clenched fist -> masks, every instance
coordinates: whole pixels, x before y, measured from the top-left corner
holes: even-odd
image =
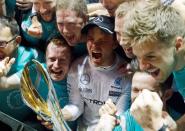
[[[111,99],[108,99],[104,105],[99,109],[99,115],[102,116],[104,114],[115,115],[115,114],[117,111],[115,104],[113,103]]]
[[[99,122],[95,130],[96,131],[112,131],[116,124],[116,118],[115,117],[108,114],[103,114],[100,118]]]
[[[42,26],[40,22],[38,21],[37,16],[33,16],[32,19],[32,24],[28,29],[28,34],[33,37],[38,38],[40,38],[42,35],[43,31],[42,30]]]
[[[144,89],[141,93],[135,100],[132,104],[130,109],[131,113],[136,120],[145,130],[150,131],[156,131],[161,128],[163,124],[162,111],[163,104],[159,96],[156,92],[152,92],[146,89]]]

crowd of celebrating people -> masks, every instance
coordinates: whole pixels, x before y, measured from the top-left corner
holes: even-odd
[[[85,131],[185,131],[185,0],[79,0],[0,0],[0,105],[0,111],[21,122],[39,131],[53,130],[53,123],[42,119],[39,115],[32,111],[23,101],[20,89],[22,72],[26,64],[30,61],[34,59],[42,63],[44,69],[48,72],[53,83],[64,119],[72,130]],[[37,89],[42,94],[47,95],[42,86]]]

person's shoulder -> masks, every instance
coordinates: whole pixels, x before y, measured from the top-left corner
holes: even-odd
[[[74,60],[72,63],[72,65],[76,65],[76,64],[80,65],[84,63],[84,60],[88,58],[88,56],[86,55],[82,55],[84,56],[81,56],[75,59]]]
[[[44,54],[39,50],[31,47],[19,46],[18,49],[18,53],[19,57],[20,55],[24,57],[25,56],[27,56],[27,58],[36,59],[40,61],[40,62],[44,62]]]
[[[87,60],[88,62],[88,57],[89,56],[86,55],[82,56],[78,58],[75,59],[72,63],[70,68],[70,72],[73,71],[75,71],[79,69],[77,68],[84,66],[82,65],[86,64]]]
[[[19,46],[18,48],[19,52],[25,53],[29,53],[30,54],[35,52],[37,50],[34,48],[22,46]]]

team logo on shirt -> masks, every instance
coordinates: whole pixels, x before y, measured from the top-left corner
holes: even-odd
[[[90,76],[87,74],[82,74],[80,78],[80,82],[85,85],[89,84],[90,82]]]
[[[92,104],[100,105],[104,105],[105,103],[105,101],[95,100],[97,99],[92,99],[84,97],[83,97],[85,100]]]
[[[13,90],[15,91],[11,91],[7,97],[7,103],[9,108],[14,109],[20,109],[24,107],[26,107],[22,100],[22,99],[21,95],[20,90]]]
[[[120,86],[121,85],[122,77],[117,77],[114,82],[115,86]]]
[[[117,77],[114,81],[114,85],[111,86],[111,88],[120,89],[122,89],[121,85],[122,77]]]

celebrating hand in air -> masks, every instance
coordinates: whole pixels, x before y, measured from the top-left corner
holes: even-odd
[[[115,105],[112,101],[111,99],[108,99],[104,105],[99,109],[100,119],[95,131],[113,131],[111,130],[115,127],[116,123],[116,117],[114,116],[117,110]]]
[[[28,33],[29,35],[34,37],[39,38],[42,36],[43,31],[42,30],[42,26],[40,22],[38,21],[37,16],[33,16],[32,19],[32,23],[30,27],[28,29]]]
[[[5,76],[6,76],[10,69],[12,65],[15,61],[15,58],[11,58],[7,57],[5,58],[1,61],[0,62],[0,77]]]
[[[112,101],[111,99],[108,99],[104,105],[99,109],[99,115],[102,116],[104,114],[115,115],[115,114],[117,110],[115,105]]]

